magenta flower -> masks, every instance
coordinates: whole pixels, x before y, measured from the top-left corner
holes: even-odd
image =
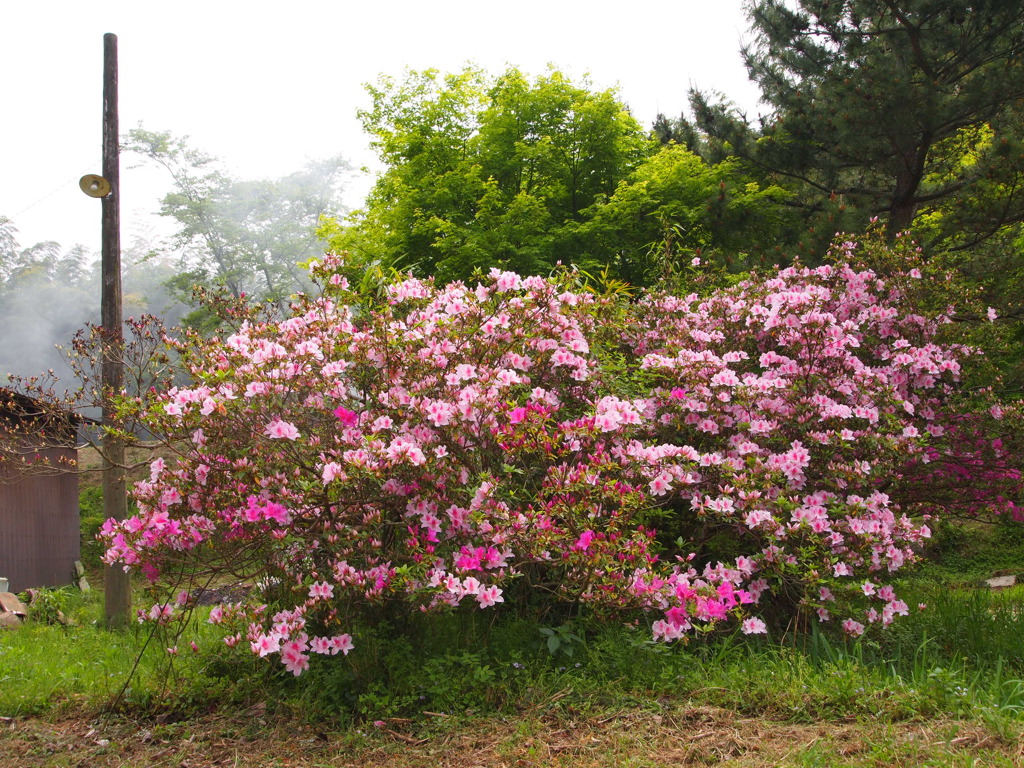
[[[580,551],[587,551],[595,536],[593,530],[587,530],[582,533],[577,541],[574,545],[573,548]]]
[[[358,421],[358,414],[341,406],[340,406],[333,411],[333,413],[344,426],[355,426]]]
[[[517,407],[509,412],[509,417],[510,423],[515,424],[522,422],[526,417],[529,411],[524,407]]]

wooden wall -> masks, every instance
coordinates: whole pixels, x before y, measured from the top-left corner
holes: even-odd
[[[10,591],[19,592],[31,587],[68,585],[74,581],[74,561],[80,559],[80,531],[77,474],[29,474],[14,482],[0,482],[0,575],[10,580]],[[40,451],[41,456],[48,458],[51,466],[60,466],[62,457],[65,461],[76,458],[75,450],[50,448]]]

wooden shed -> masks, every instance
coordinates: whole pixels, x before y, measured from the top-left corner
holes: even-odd
[[[9,389],[0,388],[0,439],[7,450],[0,453],[0,577],[8,578],[10,591],[17,592],[33,587],[66,585],[72,583],[75,577],[74,564],[80,557],[80,528],[77,473],[70,471],[77,463],[76,440],[79,422],[76,416]]]

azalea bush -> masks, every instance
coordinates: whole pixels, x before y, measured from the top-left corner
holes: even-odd
[[[671,641],[735,623],[746,633],[766,632],[766,608],[836,620],[853,636],[910,610],[888,581],[912,559],[929,526],[917,515],[941,513],[941,503],[915,507],[914,488],[936,482],[935,466],[963,421],[962,367],[977,352],[966,346],[938,342],[945,316],[920,316],[897,285],[844,265],[784,269],[701,297],[652,293],[629,301],[584,290],[570,272],[548,279],[495,271],[477,286],[406,279],[388,286],[384,301],[370,304],[348,289],[342,257],[328,256],[311,266],[323,294],[298,299],[285,319],[272,320],[238,309],[232,330],[217,338],[166,338],[192,381],[124,404],[167,440],[168,454],[134,490],[140,513],[124,523],[106,523],[107,561],[141,569],[155,584],[178,594],[158,601],[142,618],[166,625],[185,615],[199,589],[227,573],[257,585],[249,600],[215,608],[209,620],[224,627],[225,644],[278,660],[296,676],[309,667],[311,655],[347,654],[358,642],[351,629],[374,606],[398,606],[405,611],[526,609],[539,603],[586,604],[610,613],[647,612],[655,639]],[[1019,498],[1019,475],[999,474],[1001,504]],[[971,417],[994,422],[1008,413],[982,410]]]

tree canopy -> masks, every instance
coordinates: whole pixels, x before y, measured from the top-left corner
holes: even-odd
[[[531,274],[547,273],[559,262],[644,285],[656,277],[659,259],[677,260],[685,249],[718,249],[743,257],[751,250],[776,247],[785,215],[775,203],[787,194],[772,182],[762,183],[730,161],[712,165],[682,147],[663,148],[630,114],[614,89],[597,90],[587,79],[575,84],[554,68],[532,80],[514,67],[495,77],[471,68],[443,76],[435,71],[407,72],[401,81],[386,76],[368,88],[374,106],[359,114],[385,167],[364,208],[346,224],[324,228],[334,250],[354,252],[362,262],[373,262],[436,277],[443,282],[467,278],[477,269],[503,268]]]
[[[400,81],[386,76],[368,88],[374,104],[359,114],[376,150],[387,167],[371,193],[365,209],[335,243],[370,259],[417,268],[446,280],[468,277],[478,267],[499,266],[534,273],[548,271],[557,261],[573,261],[579,254],[565,226],[582,218],[582,212],[600,196],[613,194],[617,184],[653,149],[643,129],[619,100],[614,89],[594,90],[589,81],[576,84],[554,69],[532,81],[514,67],[494,78],[470,67],[459,73],[442,76],[435,70],[409,71]]]
[[[886,218],[890,236],[909,227],[917,216],[942,212],[941,225],[928,230],[934,246],[969,247],[1024,219],[1024,151],[1021,104],[1024,93],[1024,6],[1015,0],[985,0],[967,5],[957,0],[758,0],[749,6],[755,40],[743,50],[744,61],[771,112],[754,127],[723,102],[715,103],[696,91],[691,94],[695,125],[712,143],[742,157],[769,177],[790,183],[804,209],[814,214],[841,210],[856,228],[872,215]],[[694,138],[693,126],[662,123],[660,135]],[[836,228],[823,232],[826,241]]]

